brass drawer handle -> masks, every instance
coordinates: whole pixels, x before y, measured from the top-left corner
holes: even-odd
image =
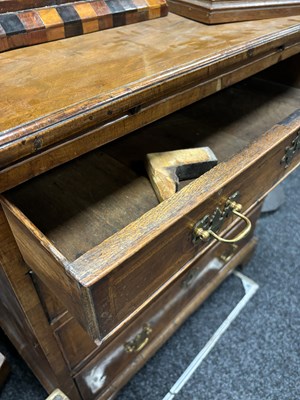
[[[240,241],[246,237],[249,233],[251,231],[252,225],[250,220],[244,215],[235,210],[231,211],[240,218],[246,223],[246,227],[238,234],[232,239],[226,239],[221,237],[211,230],[208,231],[210,235],[211,235],[219,241],[225,243],[236,243]]]
[[[201,241],[207,242],[213,237],[219,241],[223,243],[235,243],[240,241],[246,237],[251,230],[252,226],[251,221],[244,215],[240,213],[241,208],[242,210],[242,205],[236,202],[236,200],[239,196],[239,192],[236,192],[228,199],[222,212],[218,206],[212,215],[207,215],[203,218],[194,226],[193,235],[193,243],[195,244]],[[235,214],[238,217],[243,220],[246,224],[245,228],[238,234],[232,239],[226,239],[220,236],[216,233],[221,227],[224,221],[231,213]]]
[[[148,324],[143,327],[143,328],[141,332],[137,334],[135,338],[131,341],[124,344],[125,351],[129,353],[131,353],[135,352],[135,353],[139,352],[146,346],[149,341],[149,337],[152,332],[152,329],[149,324]]]

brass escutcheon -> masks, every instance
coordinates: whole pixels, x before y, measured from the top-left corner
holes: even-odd
[[[210,240],[213,237],[219,241],[225,243],[235,243],[240,241],[246,237],[251,230],[252,226],[251,221],[244,215],[240,213],[243,206],[236,201],[239,197],[239,192],[235,192],[232,196],[229,197],[224,206],[223,211],[218,207],[215,210],[212,215],[207,215],[201,219],[198,223],[195,224],[193,231],[193,243],[196,244],[201,241],[206,242]],[[241,232],[232,239],[226,239],[220,236],[216,233],[222,226],[225,220],[230,214],[234,214],[245,222],[246,226]]]
[[[152,332],[152,327],[148,324],[147,324],[143,327],[141,332],[137,334],[133,340],[125,343],[124,346],[126,352],[131,353],[135,352],[136,353],[141,351],[146,345],[149,341],[149,337]]]

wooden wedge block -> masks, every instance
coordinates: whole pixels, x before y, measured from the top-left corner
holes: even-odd
[[[165,200],[172,196],[178,190],[179,182],[185,180],[194,179],[198,177],[209,170],[217,164],[217,159],[212,150],[208,147],[185,149],[166,152],[155,153],[147,154],[146,159],[146,166],[149,177],[158,199],[160,202]]]

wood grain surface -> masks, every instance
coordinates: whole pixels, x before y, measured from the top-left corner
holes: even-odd
[[[0,100],[2,112],[0,118],[0,161],[2,170],[1,191],[11,183],[16,184],[63,162],[91,149],[161,117],[173,111],[246,77],[299,51],[300,21],[298,17],[240,23],[225,25],[210,27],[170,14],[167,18],[144,22],[142,31],[132,25],[93,34],[63,41],[18,50],[0,55],[0,71],[3,82]],[[67,146],[67,139],[73,141],[103,125],[113,120],[120,128],[110,129],[104,134],[97,134],[92,142],[87,136],[83,143],[71,149],[64,148],[61,154],[58,145]],[[52,148],[51,163],[47,161],[47,154]],[[12,167],[19,159],[18,172]],[[157,108],[150,108],[148,103],[157,104]],[[169,96],[168,103],[160,102]],[[38,161],[44,151],[43,162]],[[122,64],[124,73],[119,73]],[[181,93],[177,100],[176,93]]]

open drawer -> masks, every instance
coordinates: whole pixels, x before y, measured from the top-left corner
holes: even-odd
[[[127,323],[187,269],[191,261],[196,260],[212,246],[214,229],[221,236],[240,219],[233,203],[227,203],[231,196],[242,205],[242,212],[247,214],[268,191],[297,166],[300,160],[300,111],[295,111],[300,103],[300,90],[255,79],[251,79],[207,98],[127,136],[4,193],[1,199],[5,213],[25,261],[82,325],[95,340],[101,341],[114,333]],[[192,147],[210,146],[220,161],[216,167],[184,187],[171,198],[159,204],[143,168],[143,160],[146,153]],[[201,228],[198,221],[204,221]]]

